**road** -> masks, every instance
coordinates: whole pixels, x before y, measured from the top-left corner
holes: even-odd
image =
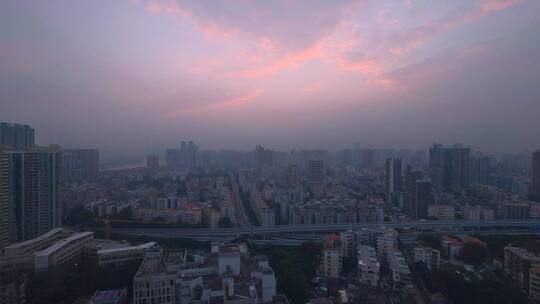
[[[235,177],[232,173],[229,173],[229,178],[231,183],[232,189],[232,199],[235,206],[236,213],[236,217],[238,222],[238,225],[243,228],[245,227],[249,227],[252,225],[249,221],[246,213],[244,209],[243,203],[241,198],[239,192],[238,184]]]

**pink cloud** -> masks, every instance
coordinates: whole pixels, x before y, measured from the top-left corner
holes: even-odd
[[[338,57],[338,63],[344,71],[360,72],[376,77],[367,83],[382,83],[389,85],[388,81],[381,82],[379,76],[383,73],[392,69],[399,64],[401,56],[416,50],[435,38],[465,23],[472,22],[496,12],[512,7],[522,2],[522,0],[483,0],[476,9],[459,15],[436,22],[413,26],[402,30],[393,26],[394,21],[387,17],[388,11],[384,10],[376,14],[377,31],[368,37],[364,32],[349,39],[345,47],[341,48]],[[388,32],[381,37],[378,27],[389,28]]]
[[[311,83],[303,87],[303,92],[307,94],[310,94],[320,90],[325,86],[325,82],[323,81],[316,81],[318,82]]]
[[[257,78],[274,75],[276,73],[281,71],[295,69],[305,62],[323,57],[325,48],[324,42],[322,41],[309,48],[303,50],[292,52],[271,61],[261,66],[256,67],[233,72],[229,74],[231,77],[252,78]],[[259,58],[260,61],[263,58]]]
[[[365,16],[366,1],[354,1],[344,0],[330,6],[326,1],[318,2],[318,6],[303,2],[278,1],[272,5],[261,2],[242,2],[232,8],[228,2],[222,1],[209,2],[181,0],[151,0],[147,4],[148,11],[155,14],[175,14],[191,20],[196,28],[209,40],[219,40],[232,45],[249,45],[233,53],[224,53],[211,58],[202,58],[192,70],[200,76],[223,79],[258,79],[272,76],[284,71],[299,69],[307,62],[318,60],[328,65],[349,73],[359,73],[365,76],[366,85],[375,85],[389,88],[396,87],[395,82],[381,76],[406,63],[403,58],[432,40],[464,23],[471,22],[495,12],[509,8],[523,0],[483,0],[478,6],[456,15],[439,20],[401,25],[395,14],[393,7],[385,6],[370,17]],[[408,8],[416,5],[408,0],[401,4]],[[275,9],[281,14],[274,14]]]
[[[382,70],[381,65],[374,61],[369,59],[365,60],[357,61],[351,61],[344,58],[339,58],[338,61],[341,68],[346,71],[359,72],[368,75],[376,76],[381,74]]]
[[[175,117],[182,116],[187,114],[191,114],[211,111],[222,110],[226,110],[243,106],[251,103],[262,95],[262,90],[255,90],[247,94],[224,101],[201,106],[196,106],[188,108],[183,108],[176,111],[167,115],[169,117]]]

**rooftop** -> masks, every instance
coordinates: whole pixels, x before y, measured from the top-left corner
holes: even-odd
[[[90,300],[89,303],[94,304],[107,304],[120,302],[121,299],[126,296],[128,290],[124,289],[117,289],[115,290],[110,290],[96,291]]]
[[[12,244],[5,247],[3,248],[10,249],[14,249],[23,247],[39,242],[46,240],[49,238],[53,237],[53,236],[61,234],[63,232],[68,232],[63,228],[55,228],[33,239],[27,240],[25,241]]]
[[[118,252],[133,250],[142,250],[151,248],[157,245],[157,243],[155,242],[150,242],[146,243],[134,246],[129,246],[119,247],[108,249],[99,250],[97,254],[102,254]]]
[[[41,251],[37,253],[36,252],[36,256],[45,256],[53,253],[65,246],[69,244],[73,241],[84,238],[89,236],[93,236],[93,232],[81,232],[83,233],[78,233],[74,234],[67,238],[61,240]]]

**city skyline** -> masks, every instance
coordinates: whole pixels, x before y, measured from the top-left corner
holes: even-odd
[[[389,303],[540,304],[540,102],[540,0],[94,0],[0,0],[0,304],[130,304],[314,304]]]
[[[97,148],[105,155],[138,157],[174,146],[181,139],[192,139],[204,149],[225,149],[250,150],[258,144],[277,150],[309,148],[346,148],[356,143],[375,148],[403,147],[416,149],[429,147],[433,142],[462,143],[487,152],[514,152],[539,148],[535,132],[540,126],[537,117],[540,111],[538,81],[540,26],[535,13],[540,7],[537,1],[513,0],[454,1],[436,5],[414,1],[374,1],[247,2],[233,6],[224,1],[216,1],[126,0],[112,3],[108,1],[50,1],[43,3],[4,1],[0,5],[0,121],[28,124],[35,127],[37,144],[56,143],[67,148]]]

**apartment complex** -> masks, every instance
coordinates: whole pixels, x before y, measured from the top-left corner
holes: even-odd
[[[5,151],[7,159],[8,200],[9,228],[10,242],[22,241],[38,237],[52,229],[60,226],[62,218],[59,194],[60,151],[58,147],[35,147],[29,150],[21,151]]]
[[[94,149],[62,149],[62,179],[67,182],[78,182],[97,177],[99,170],[99,151]]]
[[[4,122],[0,122],[0,146],[6,146],[13,150],[24,150],[32,147],[35,143],[35,130],[28,125],[16,124],[12,124]]]
[[[250,257],[245,244],[214,244],[210,253],[192,262],[187,262],[184,253],[172,252],[152,252],[147,254],[134,278],[133,287],[134,291],[133,304],[160,303],[166,304],[173,303],[185,304],[206,303],[237,303],[241,304],[260,303],[273,303],[277,301],[276,292],[276,281],[274,273],[264,256]]]

